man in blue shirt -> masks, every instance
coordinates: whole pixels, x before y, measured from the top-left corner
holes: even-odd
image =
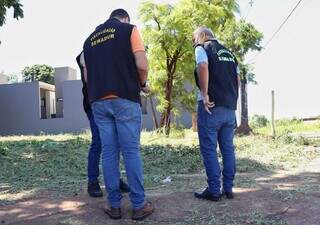
[[[239,72],[237,60],[233,54],[216,40],[211,30],[204,27],[199,27],[194,33],[195,57],[197,66],[195,74],[196,83],[199,89],[198,98],[198,133],[201,151],[208,179],[208,186],[204,191],[195,193],[195,197],[215,201],[219,201],[223,193],[229,199],[233,199],[233,182],[236,170],[236,165],[233,141],[235,120],[235,112],[237,105],[239,81]],[[222,172],[223,178],[222,191],[220,180],[221,172],[216,149],[218,143],[223,159],[223,170]]]

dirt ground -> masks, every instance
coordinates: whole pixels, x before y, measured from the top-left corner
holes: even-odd
[[[174,225],[189,224],[254,224],[267,225],[271,224],[306,225],[320,225],[320,159],[316,159],[309,166],[293,171],[279,171],[271,173],[264,172],[245,174],[238,174],[236,180],[235,199],[231,200],[224,199],[219,202],[213,202],[195,199],[192,192],[205,186],[205,174],[179,175],[172,177],[172,182],[147,190],[147,197],[156,205],[156,212],[146,220],[142,222],[135,222],[130,219],[131,214],[128,196],[124,194],[122,210],[124,219],[113,221],[101,210],[101,206],[104,202],[104,198],[95,199],[88,197],[84,191],[73,196],[66,197],[54,191],[45,191],[32,198],[21,200],[12,205],[2,206],[0,210],[0,224],[11,225],[92,225],[140,224]]]

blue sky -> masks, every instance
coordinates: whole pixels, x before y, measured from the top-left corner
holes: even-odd
[[[64,0],[51,1],[47,0],[22,0],[26,17],[18,21],[12,19],[12,11],[9,11],[7,22],[0,30],[0,39],[2,43],[0,47],[0,71],[4,70],[6,74],[21,71],[26,65],[41,64],[48,64],[54,66],[70,66],[76,69],[75,57],[80,50],[83,42],[86,37],[98,23],[104,21],[113,8],[124,7],[132,16],[132,22],[139,25],[137,17],[137,9],[141,1],[136,0],[116,1],[94,0],[90,1]],[[320,38],[320,31],[317,23],[320,19],[320,0],[304,0],[285,26],[269,45],[255,60],[255,73],[259,84],[255,86],[249,86],[249,114],[263,114],[269,117],[271,102],[271,89],[276,91],[276,117],[306,117],[320,114],[320,82],[318,64],[320,49],[318,42]],[[299,0],[255,0],[252,8],[248,6],[249,0],[238,0],[241,7],[241,16],[246,16],[247,20],[255,25],[257,29],[263,32],[265,37],[262,44],[267,41]],[[155,2],[176,2],[167,0],[159,0]],[[248,61],[251,61],[252,55],[248,55]]]

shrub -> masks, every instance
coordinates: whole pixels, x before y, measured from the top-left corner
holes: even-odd
[[[299,119],[295,118],[291,119],[282,119],[276,120],[276,125],[279,126],[289,126],[301,124],[303,123],[303,121]]]
[[[265,127],[267,126],[269,122],[267,118],[263,115],[254,115],[250,120],[250,126],[253,128],[258,128]]]

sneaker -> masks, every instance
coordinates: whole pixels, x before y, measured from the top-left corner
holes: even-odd
[[[230,192],[224,191],[223,194],[227,199],[233,199],[234,197],[234,195],[232,191]]]
[[[216,195],[211,193],[207,187],[204,191],[200,192],[195,192],[194,195],[196,198],[209,200],[214,201],[220,201],[221,199],[221,194],[216,194]]]
[[[121,192],[126,193],[130,192],[130,189],[127,183],[125,183],[121,178],[120,181],[120,188]]]
[[[103,206],[103,211],[112,219],[118,220],[116,219],[121,219],[122,215],[121,214],[121,208],[116,208],[110,207],[106,205]]]
[[[155,211],[155,208],[151,202],[149,202],[145,204],[142,208],[137,210],[133,210],[132,220],[133,218],[133,220],[137,220],[139,221],[143,220],[150,215]]]
[[[99,181],[94,181],[96,182],[88,182],[88,186],[87,190],[88,194],[92,197],[102,197],[103,195],[103,193],[99,184]]]

